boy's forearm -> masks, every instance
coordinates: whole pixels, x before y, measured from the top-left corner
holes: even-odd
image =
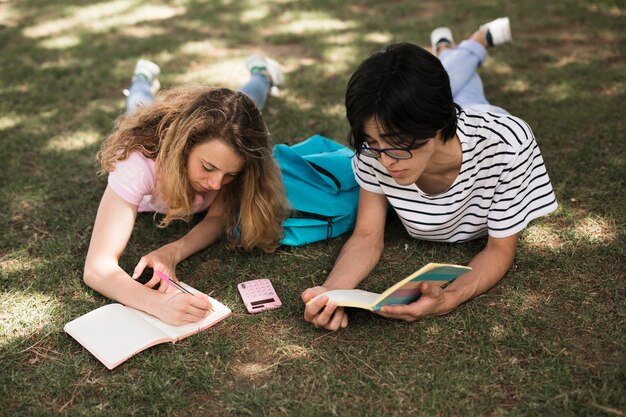
[[[383,249],[383,244],[382,240],[372,239],[365,237],[353,235],[343,247],[331,271],[323,285],[326,289],[349,289],[354,288],[367,277],[377,264]]]
[[[498,239],[494,241],[491,237],[487,246],[473,258],[469,265],[473,270],[464,274],[452,283],[445,289],[448,302],[445,309],[452,310],[461,304],[486,292],[495,286],[507,272],[511,266],[515,255],[517,242],[517,235],[508,238]]]

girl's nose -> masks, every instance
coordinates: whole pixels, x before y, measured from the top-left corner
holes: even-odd
[[[224,175],[220,173],[213,173],[208,179],[208,185],[210,189],[217,190],[221,189],[222,184]]]

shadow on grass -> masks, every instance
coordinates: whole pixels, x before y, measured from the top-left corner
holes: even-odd
[[[303,415],[350,414],[358,403],[364,413],[462,414],[469,409],[475,415],[517,410],[518,414],[598,412],[596,405],[623,406],[623,314],[626,291],[623,284],[624,232],[624,123],[619,113],[624,96],[623,11],[607,2],[516,2],[497,5],[475,2],[361,2],[301,1],[246,5],[242,2],[194,1],[146,6],[140,2],[46,1],[0,2],[0,7],[11,11],[0,25],[3,56],[11,65],[0,65],[0,205],[0,256],[2,304],[1,386],[2,410],[38,414],[50,412],[146,414],[224,410],[231,415],[300,408]],[[251,49],[262,49],[286,64],[288,85],[280,98],[271,98],[265,114],[275,142],[294,142],[319,133],[343,142],[347,130],[343,109],[343,93],[350,73],[367,54],[389,42],[410,40],[426,46],[430,28],[449,23],[457,33],[469,35],[478,24],[501,14],[512,16],[516,44],[494,50],[482,73],[489,99],[528,121],[537,137],[560,203],[559,212],[532,225],[524,234],[514,268],[494,290],[448,315],[412,324],[388,321],[364,312],[352,313],[350,329],[336,333],[319,332],[303,322],[300,291],[323,281],[345,238],[262,256],[227,252],[220,243],[182,263],[179,273],[194,286],[215,290],[215,297],[233,307],[235,315],[217,327],[174,345],[159,345],[109,372],[61,330],[65,322],[109,301],[84,286],[80,275],[96,210],[106,179],[95,175],[94,155],[124,105],[120,90],[126,86],[137,57],[152,57],[162,65],[164,86],[222,60],[241,60]],[[389,223],[384,261],[363,285],[377,292],[428,261],[467,263],[485,242],[446,246],[411,240],[397,222]],[[269,315],[245,315],[234,283],[259,276],[272,278],[285,306]],[[123,261],[129,267],[143,254],[184,234],[190,225],[179,223],[161,231],[150,216],[140,216]],[[204,82],[224,77],[217,69]],[[234,75],[228,86],[238,87]]]
[[[172,397],[174,406],[191,409],[210,405],[224,409],[246,406],[269,410],[274,401],[285,406],[300,404],[306,409],[317,403],[321,410],[349,410],[362,391],[378,386],[409,404],[419,404],[427,410],[445,409],[454,414],[483,398],[479,408],[485,411],[498,405],[521,410],[587,407],[592,392],[581,387],[600,383],[615,387],[619,386],[622,347],[620,311],[624,311],[624,286],[611,279],[599,280],[587,271],[597,268],[618,277],[622,267],[609,261],[625,242],[623,236],[610,244],[576,244],[575,257],[564,260],[571,248],[538,250],[523,244],[514,268],[496,289],[447,315],[410,324],[382,319],[364,311],[353,311],[349,329],[334,334],[316,330],[301,320],[302,308],[298,295],[307,282],[318,283],[333,260],[344,239],[284,251],[278,255],[256,257],[253,265],[246,254],[227,254],[223,248],[214,247],[201,254],[190,269],[189,280],[194,286],[218,289],[216,297],[233,307],[234,315],[215,328],[175,344],[157,345],[110,372],[60,330],[67,320],[109,302],[85,288],[75,276],[65,280],[62,274],[72,268],[66,262],[50,263],[31,271],[36,278],[23,290],[8,293],[25,304],[15,303],[13,308],[41,309],[36,321],[14,326],[16,332],[0,348],[2,363],[12,366],[1,371],[12,375],[11,390],[28,390],[30,384],[41,384],[28,401],[6,404],[15,411],[61,409],[67,402],[79,404],[75,411],[102,403],[112,388],[119,397],[108,400],[107,408],[125,407],[125,401],[148,399],[147,393]],[[480,241],[467,246],[425,243],[399,237],[387,248],[384,268],[378,268],[366,283],[367,289],[382,290],[397,278],[398,271],[411,271],[427,261],[440,259],[467,260],[482,246]],[[272,279],[284,303],[284,307],[269,314],[246,315],[235,290],[234,275],[240,280],[261,276]],[[605,392],[602,401],[611,404],[619,403],[619,389]],[[170,413],[172,404],[164,400],[152,406],[156,412]],[[385,395],[377,394],[364,407],[372,412]],[[44,277],[66,283],[52,292]],[[401,233],[401,226],[394,223],[389,226],[389,234]],[[387,403],[389,413],[401,411],[397,403]],[[23,279],[18,274],[7,277],[11,283]],[[447,406],[437,402],[443,394],[448,398]],[[433,395],[423,398],[420,393],[428,391]],[[297,257],[304,262],[284,262]]]

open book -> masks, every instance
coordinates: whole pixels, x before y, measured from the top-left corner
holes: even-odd
[[[175,326],[167,324],[155,317],[139,310],[116,303],[107,305],[94,310],[66,324],[63,329],[82,345],[109,369],[114,368],[134,355],[154,345],[166,342],[175,342],[206,329],[230,315],[232,310],[214,299],[209,297],[214,311],[199,322],[180,326]],[[180,284],[194,294],[200,294],[199,291],[181,282]]]
[[[423,281],[433,285],[443,286],[463,274],[471,270],[470,267],[448,264],[429,263],[417,271],[393,285],[381,294],[365,291],[359,289],[333,290],[322,293],[310,300],[307,304],[313,302],[317,299],[326,295],[329,299],[328,303],[332,302],[338,306],[347,307],[354,307],[361,308],[373,311],[378,311],[382,307],[388,305],[400,305],[409,304],[417,300],[422,295],[418,287]]]

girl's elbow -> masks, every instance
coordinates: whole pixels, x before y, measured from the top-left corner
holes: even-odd
[[[90,263],[86,263],[83,272],[83,280],[86,285],[93,289],[96,287],[99,279],[99,275],[97,274],[96,270]]]

